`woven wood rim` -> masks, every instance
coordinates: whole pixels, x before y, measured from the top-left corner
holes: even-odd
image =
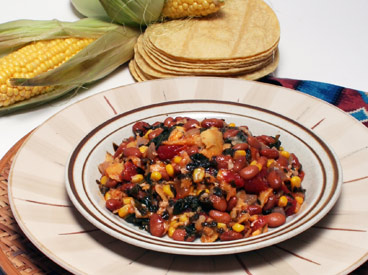
[[[29,133],[15,144],[0,161],[0,275],[2,270],[7,274],[71,274],[52,261],[34,246],[25,236],[17,224],[15,219],[12,214],[8,199],[8,193],[7,189],[8,183],[7,181],[12,161],[16,153],[27,138],[30,133]],[[368,274],[368,261],[350,274],[353,275],[361,275]]]
[[[28,133],[27,135],[17,142],[0,161],[0,249],[0,263],[1,267],[6,274],[70,274],[48,258],[33,245],[25,236],[17,224],[12,214],[8,199],[7,182],[9,172],[13,158],[18,150],[29,135]]]

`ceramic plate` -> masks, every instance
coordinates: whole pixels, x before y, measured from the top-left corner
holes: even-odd
[[[97,227],[107,233],[125,242],[145,248],[168,253],[196,255],[217,255],[249,251],[277,243],[292,237],[308,228],[320,220],[333,206],[340,194],[342,179],[342,172],[337,157],[325,142],[312,131],[304,127],[298,123],[279,114],[256,107],[239,103],[202,100],[190,100],[184,101],[168,102],[146,106],[118,115],[95,128],[76,146],[66,167],[66,185],[69,196],[76,207],[82,215]],[[169,116],[174,117],[178,116],[195,118],[200,121],[206,118],[219,118],[237,125],[247,125],[254,135],[260,135],[264,134],[272,136],[280,135],[283,147],[297,155],[306,174],[303,184],[303,188],[307,189],[305,202],[298,214],[289,217],[284,225],[258,236],[229,242],[202,243],[198,240],[192,243],[175,241],[167,236],[162,238],[155,237],[133,225],[126,222],[106,209],[104,200],[95,181],[101,177],[97,166],[103,162],[106,152],[113,153],[112,143],[118,144],[124,139],[132,135],[132,125],[137,121],[145,121],[151,124],[157,121],[163,121]]]
[[[46,255],[74,274],[181,274],[291,274],[344,274],[352,270],[368,258],[368,206],[367,202],[368,186],[368,171],[366,163],[362,160],[368,159],[368,130],[361,123],[337,108],[313,97],[285,88],[243,80],[216,78],[178,78],[144,82],[117,88],[94,95],[68,107],[46,121],[31,134],[19,151],[14,160],[9,178],[9,197],[13,213],[19,225],[28,238]],[[333,149],[340,161],[343,173],[343,181],[341,195],[334,207],[326,214],[324,218],[304,232],[280,243],[248,252],[215,256],[201,256],[179,255],[157,252],[129,244],[105,233],[81,215],[69,199],[65,186],[65,174],[66,164],[78,143],[98,125],[115,117],[144,106],[194,99],[199,100],[215,100],[235,103],[236,108],[246,108],[237,104],[245,104],[251,108],[268,110],[296,121],[311,133],[320,136]],[[210,111],[217,115],[221,114],[222,109]],[[230,111],[236,114],[243,113]]]

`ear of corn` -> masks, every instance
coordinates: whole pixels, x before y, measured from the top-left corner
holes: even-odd
[[[105,76],[132,57],[134,44],[140,32],[131,28],[103,22],[93,19],[78,20],[75,24],[60,22],[55,27],[55,21],[31,21],[38,26],[38,32],[32,27],[31,31],[34,35],[33,39],[26,30],[23,34],[20,30],[28,28],[30,21],[27,20],[27,25],[22,27],[23,22],[16,21],[14,25],[7,23],[7,28],[0,24],[0,54],[15,48],[20,48],[10,54],[0,58],[0,115],[41,104],[61,96],[69,91],[86,83],[97,80]],[[40,40],[24,46],[30,40]]]
[[[165,4],[162,11],[162,16],[168,18],[177,19],[175,18],[192,17],[196,17],[205,16],[216,12],[224,5],[224,0],[166,0]]]

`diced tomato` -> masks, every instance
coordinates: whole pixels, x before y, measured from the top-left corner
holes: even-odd
[[[295,214],[296,206],[296,200],[292,198],[289,196],[287,196],[288,202],[288,206],[286,206],[285,211],[286,216],[289,216]]]
[[[233,183],[237,186],[235,187],[243,187],[245,182],[245,181],[239,174],[229,170],[223,169],[222,172],[223,179],[228,183]]]
[[[253,231],[255,231],[259,229],[264,227],[267,223],[266,219],[262,216],[259,216],[258,219],[253,222],[251,226],[252,226]]]
[[[296,169],[297,170],[299,170],[301,166],[299,161],[295,154],[293,153],[290,154],[291,163],[292,167]]]
[[[260,173],[258,175],[251,179],[247,180],[244,181],[244,185],[243,187],[246,192],[253,193],[257,194],[269,188],[268,183],[266,177],[267,173],[266,169],[262,169]]]
[[[124,169],[122,173],[122,180],[129,181],[131,180],[132,176],[136,175],[137,174],[136,167],[132,162],[129,161],[124,164]]]
[[[164,160],[171,159],[177,155],[178,155],[178,153],[184,149],[182,145],[160,145],[157,149],[156,151],[160,160]]]

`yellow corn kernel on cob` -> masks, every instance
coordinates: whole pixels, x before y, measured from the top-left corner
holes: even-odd
[[[205,16],[217,12],[224,4],[224,0],[166,0],[162,12],[163,17],[175,19],[179,18],[188,17],[196,17]]]
[[[96,39],[88,38],[78,38],[70,37],[68,38],[61,38],[34,42],[23,47],[18,50],[0,58],[0,107],[7,106],[53,90],[53,86],[15,86],[11,85],[10,80],[12,78],[31,78],[55,68],[59,66]]]

